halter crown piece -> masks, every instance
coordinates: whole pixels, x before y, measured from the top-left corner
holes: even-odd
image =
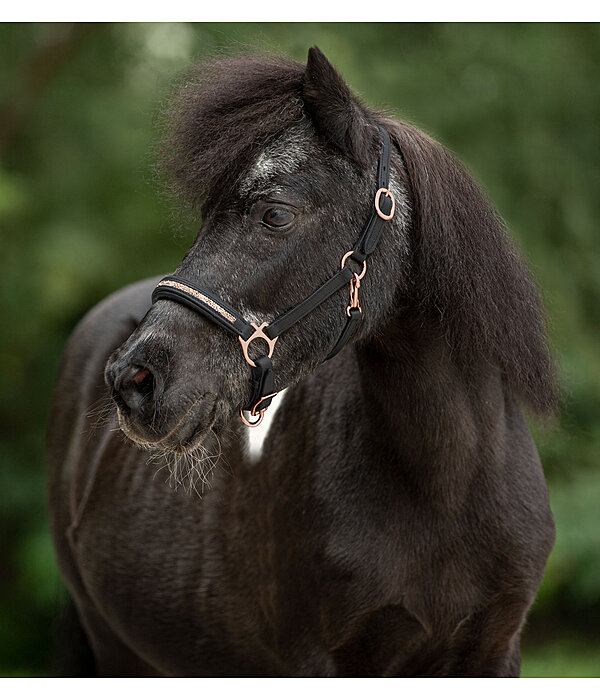
[[[252,427],[259,425],[276,392],[273,369],[271,360],[279,335],[287,330],[347,284],[350,288],[350,301],[346,309],[347,321],[341,335],[325,360],[329,360],[340,352],[353,335],[362,314],[358,296],[361,281],[367,270],[367,257],[375,250],[385,223],[393,218],[395,211],[395,200],[389,188],[390,142],[388,131],[379,125],[382,143],[377,172],[377,189],[370,214],[353,249],[343,256],[340,269],[308,297],[269,323],[265,322],[259,325],[247,322],[242,314],[209,290],[184,278],[174,275],[161,280],[152,293],[152,302],[162,299],[178,302],[199,313],[238,337],[244,357],[251,369],[251,396],[247,405],[240,409],[240,416],[245,424]],[[248,353],[249,344],[258,339],[267,342],[268,352],[252,360]],[[346,264],[348,258],[363,266],[360,273],[353,272]],[[257,419],[252,422],[249,417]]]

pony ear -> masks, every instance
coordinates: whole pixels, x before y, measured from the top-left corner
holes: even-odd
[[[368,128],[367,111],[323,53],[316,46],[309,49],[306,69],[303,82],[302,95],[306,112],[311,118],[318,132],[343,153],[362,165],[368,164],[368,156],[373,143],[373,131]]]

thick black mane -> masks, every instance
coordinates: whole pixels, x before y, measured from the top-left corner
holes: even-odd
[[[555,373],[546,338],[544,314],[538,290],[495,209],[469,173],[448,150],[411,125],[384,117],[359,105],[367,120],[384,122],[401,153],[408,176],[413,215],[412,308],[430,318],[437,318],[457,360],[466,368],[481,360],[500,367],[509,388],[537,413],[552,413],[556,404]],[[185,76],[165,117],[170,130],[162,143],[162,163],[182,200],[197,206],[226,195],[269,142],[296,122],[308,117],[302,98],[305,65],[283,58],[244,57],[203,63]]]
[[[438,316],[451,347],[466,369],[482,358],[499,366],[509,387],[536,413],[549,414],[555,410],[557,401],[555,369],[548,346],[544,311],[539,292],[519,252],[507,232],[503,222],[482,190],[460,162],[441,145],[411,125],[391,120],[386,124],[401,152],[409,175],[413,213],[413,304],[424,314]]]

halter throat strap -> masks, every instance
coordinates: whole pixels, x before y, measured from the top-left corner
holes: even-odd
[[[341,335],[325,360],[326,361],[338,354],[354,335],[362,314],[358,299],[360,281],[366,272],[367,258],[376,248],[386,222],[393,218],[395,211],[395,201],[389,187],[391,145],[388,131],[379,125],[382,143],[377,170],[377,189],[370,214],[353,249],[343,256],[340,269],[310,295],[293,307],[269,323],[264,323],[259,326],[246,320],[240,312],[221,299],[211,290],[177,275],[172,275],[162,279],[152,293],[152,303],[164,298],[179,303],[202,315],[238,337],[245,358],[251,369],[251,394],[249,402],[240,411],[241,417],[246,425],[255,426],[260,423],[275,394],[275,380],[271,359],[278,337],[347,285],[350,285],[350,302],[346,309],[347,320]],[[248,353],[249,344],[259,338],[268,344],[268,352],[253,360]],[[360,274],[352,271],[347,263],[348,258],[363,266]],[[257,419],[253,423],[243,413]]]

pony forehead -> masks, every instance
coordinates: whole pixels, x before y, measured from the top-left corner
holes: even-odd
[[[306,119],[301,95],[304,66],[290,60],[265,60],[246,57],[202,64],[194,68],[180,85],[163,115],[164,135],[159,148],[160,166],[171,179],[173,192],[178,194],[183,202],[198,205],[228,196],[233,186],[237,191],[240,176],[245,177],[272,142]],[[263,172],[268,167],[263,163]]]
[[[253,164],[242,178],[238,189],[241,196],[247,196],[264,186],[266,182],[278,175],[288,175],[294,172],[310,158],[312,131],[307,123],[291,127],[280,137],[267,146],[263,151],[259,153]]]

